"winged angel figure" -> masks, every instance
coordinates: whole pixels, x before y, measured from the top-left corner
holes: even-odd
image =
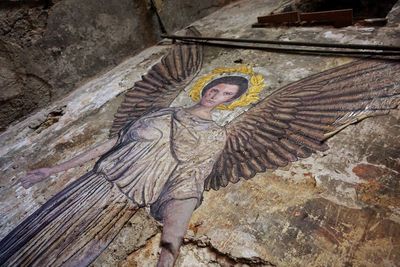
[[[152,216],[163,223],[158,266],[173,266],[176,259],[192,213],[201,203],[204,190],[218,189],[243,179],[249,179],[262,172],[284,166],[299,159],[309,157],[313,152],[328,150],[325,140],[345,127],[367,117],[387,114],[392,109],[398,108],[400,101],[400,63],[393,61],[362,60],[325,71],[288,85],[259,101],[258,94],[264,86],[263,77],[247,67],[217,69],[196,82],[189,94],[198,103],[189,108],[169,107],[179,93],[194,79],[202,64],[202,47],[195,44],[175,43],[167,54],[144,75],[126,94],[125,99],[116,114],[108,141],[58,166],[31,171],[21,180],[23,187],[28,187],[54,173],[65,170],[102,155],[92,170],[62,190],[8,234],[0,243],[0,264],[8,266],[87,266],[106,248],[128,220],[142,207],[149,207]],[[215,108],[230,109],[248,105],[253,106],[223,127],[212,121],[211,113]],[[190,29],[191,34],[197,33],[194,29]]]

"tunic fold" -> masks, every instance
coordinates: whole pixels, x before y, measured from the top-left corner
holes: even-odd
[[[163,206],[170,200],[196,198],[200,206],[204,189],[204,182],[224,147],[226,138],[225,130],[212,121],[199,118],[180,108],[167,108],[147,115],[125,126],[121,131],[116,145],[96,162],[93,170],[79,178],[49,200],[41,207],[22,222],[0,242],[0,266],[85,266],[90,264],[110,243],[140,207],[149,207],[154,218],[162,221]]]
[[[151,206],[152,215],[157,219],[161,220],[162,205],[172,199],[180,199],[197,198],[199,207],[201,202],[205,179],[211,171],[214,163],[225,145],[225,130],[213,121],[199,118],[180,108],[167,108],[143,117],[134,123],[125,127],[122,131],[115,147],[100,159],[96,164],[95,171],[102,174],[116,185],[126,196],[140,207]]]

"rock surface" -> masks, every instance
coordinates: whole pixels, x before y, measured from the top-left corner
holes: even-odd
[[[193,2],[189,1],[181,0],[155,0],[154,2],[159,13],[161,19],[165,27],[166,31],[170,33],[183,28],[188,25],[189,22],[192,22],[214,12],[223,6],[227,5],[229,3],[237,1],[238,0],[206,0]]]
[[[112,0],[89,0],[85,1],[73,0],[38,0],[34,1],[7,1],[0,3],[0,85],[2,89],[0,93],[0,131],[4,130],[8,125],[35,110],[61,98],[73,90],[76,86],[101,73],[105,72],[120,63],[128,57],[136,54],[145,48],[155,44],[159,38],[160,30],[155,14],[148,1]],[[168,1],[158,1],[163,18],[167,23],[168,29],[181,28],[221,7],[232,0],[220,1],[202,1],[201,5],[188,5],[186,1]],[[182,15],[175,17],[177,4]]]
[[[203,203],[193,216],[176,266],[397,266],[400,260],[400,111],[396,110],[389,115],[368,119],[347,128],[329,140],[329,150],[275,171],[260,174],[250,181],[239,183],[220,190],[207,192]],[[0,136],[0,168],[1,174],[0,187],[1,237],[58,191],[91,168],[93,162],[58,175],[27,190],[22,188],[16,181],[29,169],[59,163],[106,139],[113,115],[121,100],[120,94],[126,90],[155,62],[167,51],[167,45],[148,48],[136,56],[128,59],[113,69],[84,84],[67,96],[10,128]],[[390,16],[390,27],[377,28],[349,27],[338,29],[326,27],[250,29],[257,16],[267,14],[281,5],[281,1],[245,0],[227,6],[194,24],[204,35],[227,37],[245,37],[284,40],[399,45],[400,30],[398,16]],[[226,49],[207,47],[204,65],[199,77],[217,67],[251,63],[265,78],[268,86],[262,94],[266,95],[284,85],[315,73],[355,60],[351,58],[284,54],[250,50]],[[135,216],[105,252],[94,262],[92,266],[155,266],[161,227],[143,210]],[[232,113],[222,111],[215,114],[215,119],[221,123],[231,119],[244,110],[237,110]],[[188,94],[184,91],[172,105],[191,105]]]
[[[58,2],[51,6],[46,6],[43,1],[37,1],[35,5],[27,4],[23,1],[8,5],[2,4],[1,13],[1,22],[2,28],[0,42],[1,49],[0,56],[2,63],[1,73],[4,78],[0,80],[7,93],[1,93],[1,108],[0,127],[4,129],[8,124],[27,114],[36,108],[45,106],[70,92],[80,82],[118,64],[123,59],[156,42],[156,31],[152,22],[152,17],[143,1],[134,2],[125,0],[121,1],[88,1],[64,0]]]

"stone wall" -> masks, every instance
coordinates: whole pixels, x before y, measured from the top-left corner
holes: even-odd
[[[153,0],[156,6],[162,21],[166,29],[169,33],[173,32],[186,26],[190,22],[194,21],[214,12],[223,6],[227,4],[236,1],[234,0],[205,0],[201,1],[169,0]]]
[[[10,123],[28,114],[39,107],[43,107],[72,91],[80,83],[117,65],[124,59],[137,53],[147,47],[156,43],[160,33],[159,26],[149,2],[144,0],[137,1],[127,0],[88,0],[84,1],[74,0],[39,0],[29,1],[16,0],[0,2],[0,89],[0,131],[4,130]],[[188,1],[171,1],[158,1],[162,17],[170,30],[178,29],[203,16],[217,9],[231,0],[219,1],[207,1],[201,2],[200,6],[188,4]],[[176,16],[176,6],[178,6],[180,16]]]
[[[0,10],[2,28],[0,43],[1,76],[0,85],[3,89],[1,93],[0,127],[4,129],[8,124],[38,107],[42,107],[50,102],[63,96],[72,90],[80,82],[99,73],[104,70],[116,65],[127,56],[135,53],[156,42],[156,30],[152,22],[152,18],[144,1],[134,1],[124,0],[120,1],[92,0],[85,1],[69,0],[63,0],[46,7],[45,1],[38,1],[28,4],[23,1],[16,1],[9,5],[3,3]]]

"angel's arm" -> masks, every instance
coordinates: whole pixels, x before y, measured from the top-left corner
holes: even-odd
[[[53,167],[52,168],[53,174],[67,170],[81,165],[93,159],[97,158],[102,155],[106,152],[110,150],[115,144],[117,140],[117,136],[113,138],[109,139],[101,144],[90,149],[82,153],[67,161]]]
[[[21,184],[24,188],[28,188],[34,184],[45,179],[51,175],[79,166],[93,159],[97,158],[102,155],[106,152],[110,150],[115,144],[117,140],[117,136],[113,138],[109,139],[101,144],[90,149],[78,155],[73,158],[58,165],[51,167],[37,169],[27,172],[26,176],[20,179]]]

